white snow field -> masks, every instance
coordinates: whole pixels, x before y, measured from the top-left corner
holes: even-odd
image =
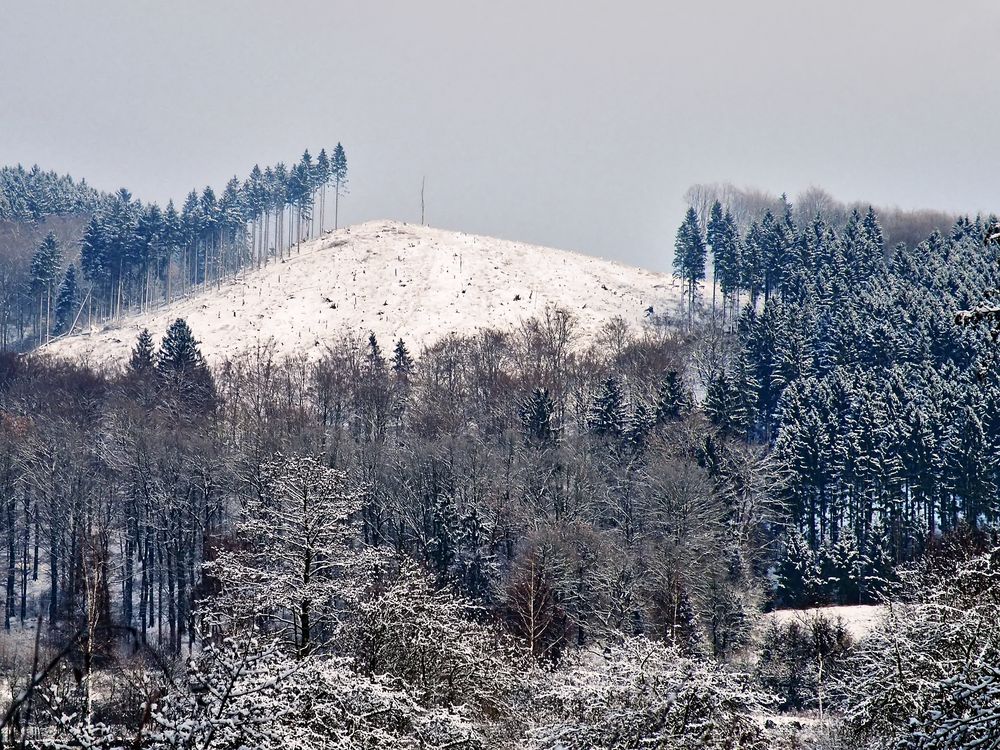
[[[602,325],[617,315],[637,328],[648,318],[649,307],[657,315],[676,314],[681,296],[679,281],[670,276],[576,253],[393,221],[374,221],[331,232],[303,244],[291,257],[154,310],[49,343],[43,350],[58,356],[80,357],[95,364],[124,360],[141,328],[148,327],[157,342],[174,318],[186,318],[209,361],[215,363],[272,338],[276,356],[304,353],[315,357],[346,333],[375,333],[385,348],[401,336],[414,353],[449,333],[469,334],[487,327],[507,329],[556,305],[575,314],[582,343],[593,342]]]
[[[845,628],[856,641],[864,637],[878,624],[885,613],[885,605],[837,605],[799,610],[791,609],[776,610],[765,614],[763,618],[763,624],[775,623],[782,626],[795,622],[805,625],[813,618],[819,616],[834,621],[839,620],[843,621]]]

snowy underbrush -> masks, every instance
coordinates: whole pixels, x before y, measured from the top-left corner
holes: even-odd
[[[407,642],[389,638],[386,651],[397,654],[384,664],[385,673],[370,674],[357,659],[322,653],[297,659],[272,638],[248,634],[221,639],[170,679],[159,677],[146,684],[147,694],[132,707],[137,715],[119,724],[98,719],[110,697],[97,697],[88,709],[81,690],[68,675],[56,680],[44,693],[45,733],[38,745],[53,748],[307,748],[328,747],[354,750],[384,748],[532,748],[536,750],[649,747],[686,749],[766,748],[771,742],[761,717],[770,700],[751,686],[748,677],[684,658],[675,649],[637,637],[603,649],[600,654],[580,653],[555,670],[524,662],[516,672],[506,660],[492,657],[501,670],[489,676],[481,671],[492,658],[478,649],[490,639],[484,631],[452,641],[431,645],[435,634],[430,619],[419,618]],[[445,697],[455,678],[469,677],[476,670],[477,683],[471,695]],[[427,660],[410,661],[418,651]],[[447,611],[434,611],[447,623]]]
[[[843,707],[846,727],[855,746],[869,750],[890,747],[930,750],[1000,746],[1000,548],[965,559],[931,559],[904,576],[904,584],[888,607],[883,622],[864,639],[845,666]]]

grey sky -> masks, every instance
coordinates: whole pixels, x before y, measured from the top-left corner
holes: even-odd
[[[0,163],[32,163],[85,178],[101,189],[126,186],[144,200],[181,199],[190,188],[245,175],[251,164],[295,160],[303,149],[345,143],[353,184],[342,214],[350,222],[383,217],[418,221],[420,176],[426,175],[428,223],[567,248],[665,269],[686,186],[697,181],[727,181],[793,193],[815,183],[842,199],[966,211],[1000,208],[996,160],[1000,127],[1000,3],[903,1],[618,2],[438,0],[383,2],[278,1],[0,0]]]

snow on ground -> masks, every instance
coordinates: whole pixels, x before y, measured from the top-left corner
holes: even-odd
[[[401,336],[414,353],[451,332],[467,334],[485,327],[510,328],[528,317],[541,315],[550,304],[574,312],[583,340],[592,342],[603,323],[618,315],[636,327],[642,324],[651,306],[656,314],[676,313],[680,297],[679,282],[669,276],[576,253],[391,221],[375,221],[335,231],[302,245],[291,257],[148,313],[126,317],[120,322],[49,343],[45,350],[60,356],[81,356],[96,363],[125,359],[142,327],[148,327],[158,341],[174,318],[186,318],[209,361],[216,362],[273,337],[276,355],[305,352],[317,356],[348,330],[364,335],[374,331],[386,349]]]
[[[765,626],[772,622],[783,626],[796,621],[804,624],[809,622],[812,617],[821,616],[831,620],[841,619],[849,633],[857,640],[868,634],[878,623],[883,614],[885,609],[883,605],[850,605],[846,606],[831,606],[797,610],[793,609],[776,610],[765,614],[762,621]]]

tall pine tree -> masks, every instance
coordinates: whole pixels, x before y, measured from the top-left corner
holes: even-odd
[[[693,313],[698,285],[705,278],[707,250],[696,210],[692,207],[687,212],[684,221],[678,230],[675,241],[675,250],[673,262],[674,275],[682,279],[686,287],[686,296],[689,327],[693,321]]]

